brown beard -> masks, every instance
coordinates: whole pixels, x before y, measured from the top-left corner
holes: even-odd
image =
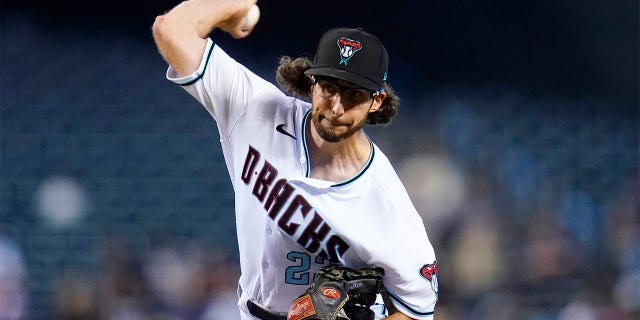
[[[358,123],[348,128],[346,132],[342,133],[338,133],[334,128],[329,128],[322,125],[321,120],[326,118],[314,109],[312,112],[312,120],[319,136],[326,141],[331,142],[337,142],[345,140],[350,137],[361,129],[366,123],[366,117],[364,118]]]

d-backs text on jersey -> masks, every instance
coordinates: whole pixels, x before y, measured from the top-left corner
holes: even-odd
[[[333,262],[337,262],[351,246],[339,236],[333,232],[331,228],[302,195],[296,194],[294,188],[283,178],[277,179],[278,170],[266,160],[261,161],[261,156],[259,151],[250,145],[245,160],[241,177],[242,181],[249,186],[253,184],[252,193],[262,204],[270,219],[275,221],[280,229],[295,240],[310,253],[315,254]],[[302,224],[293,222],[292,218],[299,212],[304,220]],[[297,233],[298,229],[303,231]],[[259,162],[261,167],[258,167]]]

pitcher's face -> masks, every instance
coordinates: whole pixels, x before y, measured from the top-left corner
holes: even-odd
[[[377,101],[376,97],[377,93],[354,85],[343,80],[322,77],[315,79],[315,83],[312,87],[312,120],[315,128],[320,137],[329,142],[338,142],[346,139],[350,137],[364,126],[369,112],[374,112],[379,108],[381,101]]]

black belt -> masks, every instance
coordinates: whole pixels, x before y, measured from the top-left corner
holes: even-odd
[[[250,300],[247,300],[247,305],[248,309],[252,315],[262,320],[286,320],[286,317],[276,314],[270,311],[263,308]]]

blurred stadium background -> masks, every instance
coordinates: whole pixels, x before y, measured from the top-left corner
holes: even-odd
[[[280,55],[311,55],[323,30],[338,25],[361,26],[379,35],[388,46],[391,57],[390,83],[403,99],[401,113],[391,126],[367,130],[395,164],[425,222],[439,259],[440,293],[436,319],[618,320],[640,319],[640,254],[638,58],[638,3],[634,1],[489,1],[362,2],[336,3],[260,2],[263,18],[251,38],[237,41],[214,31],[215,39],[232,55],[270,81]],[[95,3],[67,2],[3,1],[1,26],[0,255],[0,319],[238,319],[233,301],[238,273],[232,191],[219,147],[217,129],[208,114],[185,93],[164,79],[166,66],[154,48],[149,30],[155,16],[178,3],[164,0],[142,5],[123,1]]]

